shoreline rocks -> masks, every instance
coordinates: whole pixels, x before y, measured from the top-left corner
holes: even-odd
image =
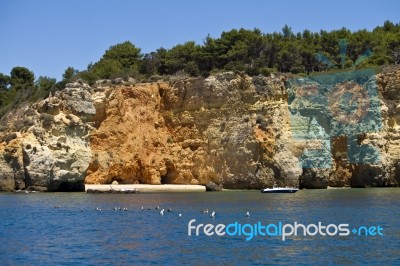
[[[140,191],[137,189],[111,189],[107,190],[95,189],[88,189],[87,188],[86,193],[97,194],[102,193],[119,194],[132,194],[137,193]]]

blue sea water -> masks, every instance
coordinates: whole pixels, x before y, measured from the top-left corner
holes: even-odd
[[[178,265],[182,264],[197,265],[211,264],[216,265],[262,265],[266,264],[327,265],[349,264],[364,265],[400,265],[400,189],[396,188],[303,190],[293,194],[263,194],[256,191],[243,191],[212,193],[151,193],[126,194],[46,193],[0,193],[0,265],[138,265],[159,264]],[[234,222],[243,223],[291,223],[296,222],[306,224],[321,222],[325,224],[346,223],[350,225],[350,229],[361,226],[382,226],[384,236],[359,236],[352,233],[348,236],[293,236],[284,241],[279,237],[257,236],[247,242],[245,236],[207,236],[203,234],[188,236],[188,222],[196,218],[196,223],[229,224]],[[217,211],[214,220],[200,211],[206,209]],[[165,215],[161,216],[155,208],[158,204],[165,209]],[[114,207],[128,208],[128,211],[115,211]],[[245,218],[246,211],[250,212],[251,218]],[[98,206],[102,211],[95,211]],[[169,207],[173,212],[166,212]],[[177,217],[180,212],[183,218]]]

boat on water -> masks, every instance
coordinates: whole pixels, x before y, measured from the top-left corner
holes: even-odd
[[[273,187],[274,188],[266,188],[261,190],[262,193],[294,193],[298,191],[299,191],[299,189],[294,187],[278,187],[275,183]]]

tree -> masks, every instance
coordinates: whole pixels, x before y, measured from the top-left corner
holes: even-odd
[[[142,56],[140,53],[140,48],[135,47],[131,42],[127,41],[125,42],[111,46],[104,54],[100,60],[94,64],[90,63],[87,70],[80,73],[79,76],[80,77],[91,84],[93,84],[96,79],[108,79],[112,78],[134,76],[138,74]]]
[[[351,68],[356,62],[358,68],[374,65],[395,64],[400,63],[400,23],[395,24],[389,21],[385,21],[384,25],[376,27],[373,31],[363,30],[352,32],[345,28],[329,31],[323,30],[314,33],[307,29],[302,32],[294,33],[291,27],[285,25],[280,32],[263,34],[259,29],[248,30],[244,29],[234,29],[224,32],[216,39],[208,35],[201,46],[192,41],[177,45],[170,49],[161,48],[149,53],[142,55],[139,48],[128,41],[111,46],[105,52],[98,62],[89,64],[86,71],[78,72],[70,66],[63,75],[64,80],[57,84],[58,89],[64,87],[67,81],[79,77],[92,84],[99,78],[134,77],[140,73],[139,79],[153,75],[172,75],[179,71],[183,71],[193,76],[201,75],[206,76],[213,70],[228,70],[245,71],[249,74],[256,75],[261,72],[266,73],[276,70],[295,73],[303,72],[322,71],[340,65],[344,68]],[[341,44],[338,42],[342,39],[346,39]]]
[[[65,71],[63,75],[62,75],[64,80],[70,81],[72,78],[76,76],[76,75],[79,71],[75,69],[72,67],[68,67]]]
[[[158,73],[162,75],[167,74],[167,70],[166,61],[167,50],[164,48],[162,47],[156,50],[157,57],[159,61],[159,64],[157,68]]]
[[[119,62],[124,69],[133,68],[137,68],[139,65],[139,60],[140,60],[142,56],[140,53],[141,49],[137,47],[130,42],[128,41],[123,42],[123,43],[111,46],[105,53],[102,58],[101,60],[115,60]]]
[[[390,22],[392,21],[387,20],[384,22],[383,29],[388,32],[391,31],[393,31],[395,27],[394,23]]]
[[[86,82],[90,85],[93,85],[99,78],[93,71],[85,70],[86,71],[79,72],[78,77],[85,81]]]
[[[305,50],[302,53],[302,64],[304,67],[307,74],[308,74],[311,72],[316,70],[318,62],[316,62],[315,54],[316,53],[307,49],[303,49]]]
[[[11,70],[10,77],[10,82],[13,87],[17,90],[22,89],[32,88],[34,85],[34,74],[28,69],[24,67],[15,67]]]
[[[166,52],[164,62],[166,69],[167,74],[174,74],[180,70],[184,70],[188,73],[192,75],[198,75],[199,71],[197,65],[196,60],[201,49],[200,46],[195,44],[195,42],[187,42],[182,45],[178,45]]]
[[[312,37],[312,32],[311,34],[310,30],[306,29],[303,31],[302,38],[305,39],[310,40]]]
[[[98,78],[102,79],[106,79],[115,78],[123,74],[123,67],[120,61],[113,59],[103,59],[98,62],[94,64],[92,70],[91,68],[91,72],[95,74]]]
[[[251,67],[254,61],[260,58],[267,48],[267,44],[266,40],[259,29],[249,30],[243,29],[237,30],[235,29],[227,32],[223,32],[219,38],[213,40],[209,35],[206,39],[202,53],[208,60],[201,60],[202,65],[208,66],[209,70],[211,69],[210,64],[212,64],[212,68],[224,69],[234,69],[237,67],[242,68],[246,66]]]
[[[56,80],[55,78],[51,78],[46,76],[38,76],[40,77],[36,80],[35,84],[38,90],[43,91],[49,91],[52,87],[52,86],[56,84]]]
[[[48,97],[49,94],[51,90],[52,90],[56,83],[56,79],[45,76],[41,76],[36,80],[35,85],[36,89],[34,95],[31,96],[30,101],[34,101],[39,99]]]
[[[10,77],[6,75],[5,75],[2,73],[0,73],[0,91],[7,91],[10,87],[11,83],[10,85]]]
[[[291,44],[287,47],[283,48],[279,53],[279,68],[281,72],[288,72],[292,70],[292,68],[299,67],[301,64],[302,59],[301,59],[300,55],[300,51],[298,51],[298,47],[295,46]]]
[[[285,24],[285,25],[282,29],[283,37],[286,38],[290,38],[294,37],[294,32],[293,34],[292,28]]]
[[[12,99],[10,99],[10,77],[1,73],[0,74],[0,109],[8,104],[9,104]],[[0,113],[2,113],[1,110]]]
[[[139,69],[140,73],[150,75],[156,74],[157,71],[161,63],[160,59],[157,52],[150,52],[152,53],[145,54],[143,57],[143,58],[140,63],[140,67]]]

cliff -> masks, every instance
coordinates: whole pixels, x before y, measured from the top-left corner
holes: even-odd
[[[259,189],[273,184],[299,186],[305,188],[325,188],[329,186],[400,186],[400,69],[394,69],[370,77],[370,82],[375,82],[377,87],[379,111],[374,112],[382,125],[375,130],[357,133],[357,145],[373,147],[379,155],[379,160],[352,161],[350,137],[337,134],[325,140],[330,150],[312,158],[316,162],[320,156],[332,163],[327,166],[304,167],[304,156],[311,147],[322,143],[309,138],[299,139],[299,128],[326,128],[323,119],[304,120],[307,115],[305,111],[314,108],[292,99],[299,90],[290,90],[287,76],[253,77],[229,72],[213,75],[207,78],[192,78],[162,82],[135,84],[131,82],[103,80],[92,86],[79,82],[68,84],[65,89],[35,103],[22,106],[4,116],[0,147],[0,190],[32,189],[46,191],[82,191],[84,184],[108,184],[114,181],[124,184],[206,184],[210,180],[227,188]],[[299,114],[303,120],[293,120]]]

